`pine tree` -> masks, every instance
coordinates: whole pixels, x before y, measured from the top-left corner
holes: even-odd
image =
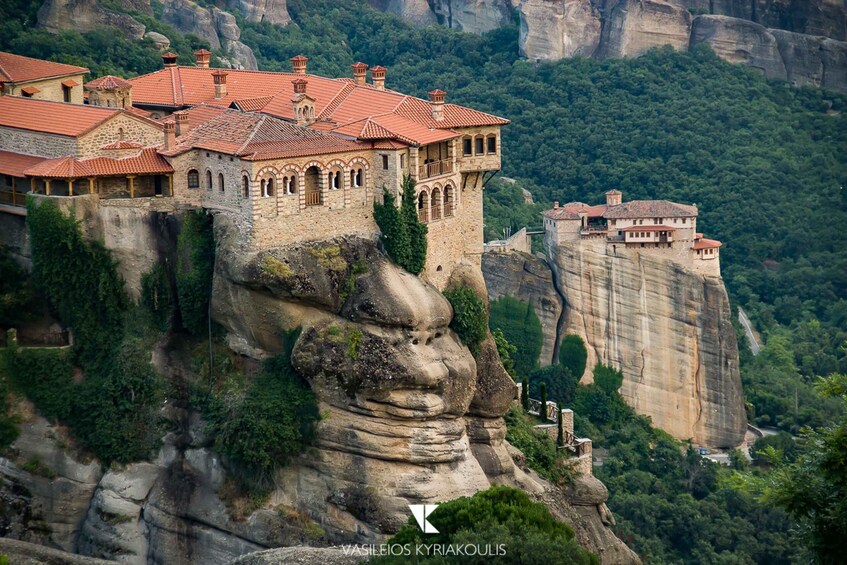
[[[539,416],[542,420],[547,421],[547,388],[545,383],[542,383],[540,387],[541,405],[539,412]]]
[[[381,231],[381,240],[389,257],[396,264],[404,267],[409,264],[410,256],[410,243],[408,230],[395,203],[395,196],[383,187],[383,204],[374,202],[374,218]]]
[[[521,399],[521,404],[524,410],[527,411],[529,410],[529,383],[527,378],[523,378],[522,382]]]
[[[561,403],[557,403],[557,445],[560,447],[564,446],[564,438],[562,416],[562,410]]]
[[[400,215],[408,234],[409,240],[409,261],[405,264],[401,264],[409,273],[418,274],[424,269],[427,250],[427,226],[419,221],[417,208],[416,185],[415,180],[408,176],[404,176],[402,184],[402,199]]]

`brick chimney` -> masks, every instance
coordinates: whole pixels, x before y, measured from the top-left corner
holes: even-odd
[[[177,66],[177,61],[178,55],[172,52],[167,52],[161,56],[165,67],[173,67]]]
[[[444,103],[446,95],[445,91],[438,89],[436,89],[429,92],[428,93],[431,105],[431,111],[433,120],[439,121],[443,121],[444,117]]]
[[[222,70],[218,69],[212,73],[212,75],[215,87],[215,99],[221,99],[227,96],[227,85],[226,78],[228,73]]]
[[[605,193],[606,197],[606,203],[608,206],[612,206],[621,204],[622,200],[622,192],[613,189]]]
[[[176,144],[175,139],[175,122],[163,122],[164,134],[164,146],[165,150],[169,150],[174,148]]]
[[[554,205],[553,209],[559,209],[559,201],[554,201]]]
[[[200,49],[194,53],[196,60],[196,67],[204,68],[208,68],[210,64],[210,60],[212,53],[205,49]]]
[[[368,67],[365,63],[359,62],[355,62],[352,66],[354,78],[357,85],[364,85],[366,82],[366,75]]]
[[[188,132],[186,129],[188,120],[188,113],[184,111],[174,112],[175,122],[175,135],[178,137]]]
[[[304,79],[297,79],[292,82],[293,86],[295,95],[298,94],[306,94],[307,86],[308,82]]]
[[[307,66],[308,59],[302,55],[298,55],[290,59],[292,66],[292,71],[297,74],[306,74]]]
[[[385,77],[386,73],[386,68],[381,66],[374,66],[371,70],[373,85],[377,90],[384,90]]]

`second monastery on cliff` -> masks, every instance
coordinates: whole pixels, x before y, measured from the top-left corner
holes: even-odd
[[[383,186],[397,195],[404,175],[416,180],[419,218],[429,224],[429,248],[424,275],[440,287],[463,258],[478,262],[482,249],[482,190],[487,177],[500,169],[500,128],[508,120],[445,102],[445,91],[432,90],[427,101],[385,88],[386,68],[353,64],[353,78],[334,79],[308,74],[306,57],[294,57],[290,74],[209,68],[210,52],[201,49],[193,66],[179,66],[173,53],[163,55],[163,69],[129,80],[108,76],[81,85],[85,69],[0,52],[0,78],[5,79],[0,98],[0,203],[24,212],[25,192],[60,198],[90,197],[100,206],[201,207],[232,215],[241,229],[246,246],[257,249],[342,235],[374,236],[378,231],[373,218],[373,201],[381,199]],[[89,104],[80,104],[84,87]]]

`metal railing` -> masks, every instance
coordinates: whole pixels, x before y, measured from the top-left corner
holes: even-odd
[[[420,179],[427,179],[432,177],[454,172],[453,171],[453,162],[450,160],[443,160],[439,161],[435,161],[423,164],[419,168],[419,175]]]

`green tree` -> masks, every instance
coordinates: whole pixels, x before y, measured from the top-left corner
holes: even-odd
[[[471,288],[463,285],[453,290],[444,291],[444,295],[452,305],[453,315],[450,326],[458,335],[461,340],[474,354],[478,353],[479,345],[486,336],[488,331],[487,315],[484,303]]]
[[[403,267],[412,274],[419,274],[425,267],[427,251],[427,226],[419,221],[417,209],[416,182],[411,176],[404,175],[402,183],[402,199],[400,213],[401,218],[406,227],[409,238],[409,263]]]
[[[489,325],[492,330],[499,329],[510,343],[514,344],[517,350],[513,356],[516,373],[520,375],[529,375],[538,365],[543,339],[543,332],[541,324],[532,305],[510,296],[504,296],[491,302]]]
[[[580,336],[573,334],[568,334],[562,341],[559,348],[559,363],[568,369],[572,375],[581,378],[585,371],[587,359],[587,349],[583,340]]]
[[[518,349],[508,341],[501,330],[497,329],[492,332],[492,336],[495,342],[502,365],[513,379],[517,376],[514,367],[514,362],[512,357]]]
[[[622,385],[623,380],[623,376],[622,372],[612,367],[598,363],[595,367],[593,372],[595,385],[608,395],[612,395],[616,394]]]
[[[397,207],[394,195],[383,187],[383,203],[374,202],[374,218],[380,230],[380,239],[390,259],[396,264],[401,266],[409,264],[411,252],[408,230],[405,223],[401,218],[400,212]]]
[[[535,395],[539,394],[540,385],[544,383],[547,389],[549,398],[557,402],[572,403],[577,388],[578,380],[568,369],[561,365],[555,364],[532,372],[530,376],[531,389],[531,393]]]

